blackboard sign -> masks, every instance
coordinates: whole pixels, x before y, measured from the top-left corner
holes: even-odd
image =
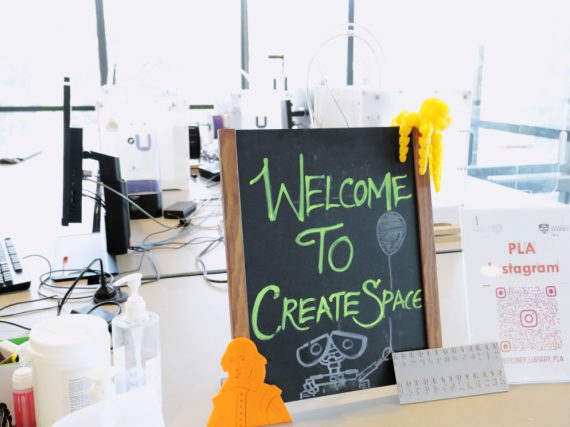
[[[354,129],[268,130],[224,130],[221,135],[221,160],[232,329],[233,336],[247,336],[256,342],[259,350],[268,360],[266,381],[281,388],[285,402],[396,383],[390,353],[441,346],[429,177],[416,175],[413,158],[403,164],[398,161],[398,128],[359,128]]]

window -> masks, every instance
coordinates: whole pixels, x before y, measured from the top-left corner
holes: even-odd
[[[383,56],[382,89],[413,90],[472,90],[472,115],[470,140],[468,150],[469,175],[521,190],[568,202],[570,185],[566,184],[568,130],[570,126],[569,102],[570,86],[570,30],[565,21],[570,11],[570,3],[557,1],[531,2],[503,1],[457,2],[438,0],[430,2],[414,1],[387,5],[373,0],[359,0],[355,6],[355,22],[371,30],[382,46]],[[355,49],[355,77],[358,61],[364,62],[365,51]],[[365,80],[362,76],[354,81]]]
[[[472,91],[471,135],[465,150],[459,150],[471,176],[567,202],[570,198],[569,158],[570,28],[565,21],[570,12],[570,3],[553,0],[538,2],[434,0],[384,3],[373,0],[236,0],[139,2],[134,0],[110,1],[98,0],[104,8],[109,81],[150,94],[172,92],[191,104],[214,104],[218,98],[240,89],[241,53],[247,54],[251,88],[271,88],[273,78],[282,74],[281,61],[268,55],[282,55],[289,88],[303,102],[306,85],[314,86],[324,81],[333,86],[343,86],[353,69],[353,84],[407,92]],[[102,94],[96,7],[93,1],[64,0],[4,2],[0,7],[0,100],[0,149],[27,132],[36,132],[36,141],[46,141],[45,133],[30,124],[44,120],[33,115],[61,109],[63,76],[72,77],[72,104],[89,111],[73,117],[95,126],[94,106]],[[351,14],[359,31],[378,49],[380,68],[367,42],[355,37],[352,51],[345,33]],[[242,53],[240,7],[247,6],[248,45]]]
[[[62,117],[63,79],[66,75],[72,79],[72,106],[82,106],[83,112],[73,111],[72,124],[84,127],[86,145],[96,143],[96,132],[94,107],[99,88],[99,69],[95,10],[94,3],[90,1],[56,0],[47,2],[39,0],[28,0],[16,2],[3,2],[0,6],[0,49],[0,151],[2,157],[24,157],[37,151],[43,151],[42,156],[57,159],[61,158],[62,140]],[[58,175],[59,170],[49,176]]]
[[[569,107],[570,83],[570,32],[563,18],[569,7],[559,3],[550,6],[542,5],[521,7],[516,19],[509,23],[509,30],[497,34],[487,40],[480,52],[479,70],[475,92],[479,95],[474,104],[469,174],[530,193],[540,194],[556,200],[568,203],[570,188],[566,183],[567,146],[570,123]]]
[[[135,0],[105,1],[105,22],[106,26],[110,76],[116,66],[116,81],[118,85],[129,87],[154,95],[167,91],[183,97],[191,104],[211,104],[220,96],[240,89],[240,3],[236,0],[187,1],[171,0],[156,2],[143,2]]]
[[[288,78],[288,87],[292,90],[304,90],[307,82],[308,67],[319,46],[328,39],[346,30],[348,11],[348,0],[291,0],[287,1],[275,0],[248,0],[249,62],[252,89],[272,89],[272,78],[281,75],[281,61],[268,59],[268,55],[284,55],[285,74]],[[324,78],[336,84],[346,84],[347,42],[345,37],[333,39],[324,46],[318,60],[312,65],[310,79]],[[311,80],[313,85],[319,80]],[[318,74],[320,68],[322,76]]]
[[[73,105],[94,105],[99,90],[99,69],[95,9],[93,1],[55,0],[51,1],[33,0],[3,2],[0,6],[0,93],[0,106],[62,106],[63,76],[70,76],[73,87]]]

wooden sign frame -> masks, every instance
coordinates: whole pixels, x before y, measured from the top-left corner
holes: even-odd
[[[250,331],[248,307],[242,222],[238,174],[238,164],[236,138],[236,131],[232,129],[222,129],[220,133],[221,176],[225,232],[231,326],[232,337],[250,337]],[[414,128],[412,137],[416,191],[420,254],[424,304],[427,343],[429,348],[438,348],[442,346],[434,234],[429,172],[421,176],[418,172],[418,145],[419,131]],[[395,144],[394,151],[399,148]]]

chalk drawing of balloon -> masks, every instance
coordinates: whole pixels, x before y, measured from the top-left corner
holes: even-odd
[[[391,261],[391,257],[399,251],[405,239],[407,229],[405,220],[399,213],[393,211],[382,214],[378,220],[376,228],[376,237],[381,250],[388,258],[389,280],[389,285],[391,292],[393,289],[393,282]],[[383,357],[387,358],[393,350],[392,336],[392,320],[390,315],[389,322],[389,342],[388,347],[384,349]]]
[[[379,219],[377,223],[376,232],[377,239],[381,250],[389,257],[395,254],[401,248],[406,236],[406,223],[403,217],[397,212],[391,211],[383,214]]]

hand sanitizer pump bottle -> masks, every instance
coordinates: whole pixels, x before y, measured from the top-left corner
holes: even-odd
[[[147,385],[151,385],[161,400],[161,368],[159,330],[159,318],[157,314],[147,311],[145,302],[139,294],[142,276],[139,272],[125,276],[116,282],[115,287],[127,283],[130,289],[130,296],[125,304],[125,312],[114,319],[112,323],[113,358],[117,373],[115,378],[117,393],[123,393]]]

